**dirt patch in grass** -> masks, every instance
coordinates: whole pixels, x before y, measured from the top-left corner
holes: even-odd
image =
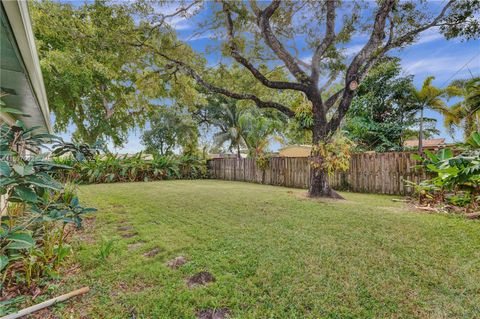
[[[206,309],[197,311],[196,315],[197,319],[221,319],[228,318],[231,311],[227,308],[221,308],[219,309]]]
[[[133,230],[133,227],[131,226],[128,225],[124,226],[118,226],[117,229],[119,231],[126,231]]]
[[[300,200],[305,200],[312,201],[324,204],[342,204],[340,203],[349,204],[354,203],[354,202],[344,199],[327,198],[325,197],[313,198],[308,196],[308,192],[296,192],[292,194],[293,196]]]
[[[135,236],[138,235],[138,232],[130,232],[126,233],[122,233],[121,236],[124,238],[130,238]]]
[[[154,248],[147,252],[142,255],[145,257],[153,257],[157,255],[158,254],[164,250],[162,249],[157,247],[155,248]]]
[[[167,265],[169,268],[176,269],[182,266],[187,263],[187,259],[183,256],[179,256],[167,262]]]
[[[144,291],[153,287],[154,287],[154,285],[141,281],[137,281],[133,284],[129,284],[125,282],[122,281],[117,284],[115,288],[110,292],[110,296],[115,297],[115,298],[123,294],[127,295],[131,293],[136,293]]]
[[[216,280],[214,276],[210,273],[206,271],[203,271],[198,273],[187,279],[187,284],[189,288],[191,288],[198,285],[205,285],[211,282],[215,282]]]
[[[135,250],[141,247],[145,242],[146,241],[141,240],[130,244],[128,244],[128,250],[130,251]]]

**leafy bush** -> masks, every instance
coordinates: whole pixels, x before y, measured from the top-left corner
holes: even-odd
[[[206,176],[207,172],[205,161],[195,156],[160,156],[156,157],[152,160],[145,160],[140,153],[132,157],[122,156],[108,153],[104,155],[96,155],[92,160],[82,161],[78,161],[72,157],[64,158],[55,158],[54,161],[59,164],[73,166],[72,170],[59,172],[59,178],[65,181],[74,180],[79,183],[89,184],[90,183],[101,183],[124,182],[146,181],[170,179],[187,179],[202,178]]]
[[[421,162],[428,172],[435,174],[433,178],[416,185],[416,189],[422,203],[436,203],[443,202],[457,206],[465,207],[467,212],[478,208],[480,200],[480,133],[474,132],[468,140],[466,144],[457,156],[449,149],[443,149],[434,154],[426,149],[424,158],[416,154],[411,157]]]
[[[75,188],[71,186],[66,187],[52,177],[55,172],[67,170],[68,166],[46,160],[42,155],[22,156],[23,150],[36,151],[43,147],[46,141],[61,141],[56,137],[49,134],[36,133],[37,127],[27,128],[22,121],[17,121],[12,127],[2,123],[1,130],[0,153],[0,195],[4,196],[5,203],[1,211],[0,246],[0,269],[2,273],[1,289],[3,294],[5,288],[14,287],[24,287],[29,288],[45,277],[57,277],[56,271],[72,248],[65,243],[66,235],[66,225],[71,224],[81,227],[83,214],[96,210],[92,208],[85,208],[81,206],[75,193]]]

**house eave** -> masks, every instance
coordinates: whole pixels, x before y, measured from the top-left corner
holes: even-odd
[[[29,109],[27,113],[40,113],[43,120],[43,125],[48,132],[52,132],[49,109],[43,78],[37,53],[33,31],[29,13],[27,1],[16,1],[2,0],[2,5],[12,33],[19,56],[25,70],[25,74],[28,78],[28,81],[36,103],[36,105],[26,105],[25,108],[32,108],[36,107],[38,111]],[[8,77],[8,70],[3,71]]]

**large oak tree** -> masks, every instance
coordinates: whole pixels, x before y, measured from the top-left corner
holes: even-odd
[[[271,90],[272,99],[256,94],[255,90],[241,89],[233,83],[212,76],[211,69],[192,64],[187,58],[175,58],[167,48],[154,45],[150,47],[156,55],[171,62],[170,68],[187,74],[208,90],[234,99],[251,101],[260,108],[273,108],[293,119],[296,115],[294,108],[275,99],[279,92],[290,91],[302,94],[310,104],[313,120],[311,127],[313,150],[311,155],[310,196],[340,197],[330,188],[320,149],[331,140],[346,114],[355,95],[355,90],[362,81],[371,67],[389,51],[412,44],[417,40],[421,32],[435,28],[448,38],[460,36],[467,38],[478,37],[479,23],[473,16],[480,6],[479,1],[453,0],[433,4],[426,1],[407,1],[383,0],[374,2],[329,0],[325,1],[280,1],[260,2],[252,1],[221,1],[208,4],[211,20],[204,26],[214,31],[217,38],[224,39],[222,50],[224,55],[230,57],[254,77],[259,84]],[[346,54],[345,45],[351,41],[353,34],[366,37],[361,47],[352,57]],[[287,70],[289,74],[285,79],[273,79],[269,72],[279,68]],[[324,97],[331,83],[341,84],[339,89]],[[294,45],[298,36],[303,38],[304,45],[299,48]],[[306,52],[312,59],[300,59],[299,51]]]

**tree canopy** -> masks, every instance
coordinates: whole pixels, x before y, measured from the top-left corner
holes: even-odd
[[[192,142],[196,143],[198,132],[198,127],[196,123],[189,114],[184,114],[175,106],[168,107],[163,107],[150,117],[150,129],[145,131],[142,135],[142,144],[146,146],[146,151],[153,154],[164,155],[170,155],[180,148],[184,151],[189,148]]]
[[[230,57],[255,78],[258,84],[271,91],[270,97],[266,98],[236,85],[225,86],[223,81],[213,81],[204,70],[184,59],[173,57],[162,48],[152,47],[158,55],[169,61],[211,92],[222,94],[234,99],[251,101],[261,108],[273,108],[291,118],[297,115],[291,106],[271,98],[276,92],[288,90],[300,93],[309,101],[312,114],[312,144],[320,146],[330,141],[347,113],[354,98],[358,84],[362,82],[370,69],[391,50],[409,45],[417,40],[421,32],[437,27],[446,37],[476,38],[479,33],[478,23],[473,15],[480,7],[479,1],[448,1],[440,6],[440,12],[433,14],[426,2],[402,2],[387,0],[376,3],[356,1],[343,2],[335,1],[286,1],[274,0],[267,3],[222,1],[211,5],[213,21],[208,25],[225,38],[222,48],[225,55]],[[315,151],[312,155],[316,164],[312,166],[310,196],[337,196],[328,185],[324,162],[319,152]],[[360,50],[351,57],[345,54],[344,45],[351,41],[353,34],[364,34],[367,39]],[[272,78],[270,72],[283,68],[289,72],[286,78]],[[342,87],[324,97],[325,90],[334,82],[339,82]],[[299,48],[311,53],[311,59],[306,62],[298,56]],[[307,45],[302,48],[295,47],[295,36],[303,36]]]
[[[405,2],[389,0],[375,2],[355,1],[237,1],[204,2],[199,0],[175,3],[173,12],[166,15],[164,8],[173,4],[161,1],[138,0],[130,3],[97,1],[79,6],[42,2],[34,4],[34,19],[40,54],[51,104],[57,119],[56,130],[64,130],[72,122],[76,127],[75,137],[88,141],[100,138],[109,138],[120,145],[131,127],[144,125],[153,108],[152,99],[171,99],[197,114],[208,102],[209,96],[217,94],[237,101],[235,107],[258,107],[264,115],[274,111],[278,119],[288,119],[292,139],[310,138],[313,146],[309,195],[337,196],[328,185],[324,147],[335,136],[357,95],[360,104],[370,100],[384,112],[377,115],[392,122],[397,115],[391,115],[399,97],[384,96],[374,101],[364,86],[371,69],[391,51],[403,48],[415,42],[423,31],[435,28],[448,38],[460,37],[466,40],[479,37],[480,29],[475,14],[480,8],[480,2],[472,0],[451,0],[436,4],[438,10],[433,10],[427,1]],[[219,51],[226,59],[221,63],[209,66],[203,52],[195,52],[186,42],[179,39],[165,19],[179,15],[188,15],[206,11],[209,19],[200,25],[198,32],[213,32],[220,43]],[[355,36],[364,39],[360,49],[351,55],[346,48]],[[384,78],[382,83],[391,88],[407,84],[391,74],[393,83]],[[384,136],[389,142],[398,137]],[[378,124],[381,119],[377,118],[369,124]]]
[[[399,58],[386,58],[373,67],[359,87],[356,96],[353,100],[345,121],[344,129],[351,140],[357,144],[357,148],[361,150],[390,151],[401,150],[404,138],[403,134],[405,130],[417,124],[416,115],[418,111],[416,104],[412,103],[412,97],[410,93],[413,88],[413,76],[402,76]]]

